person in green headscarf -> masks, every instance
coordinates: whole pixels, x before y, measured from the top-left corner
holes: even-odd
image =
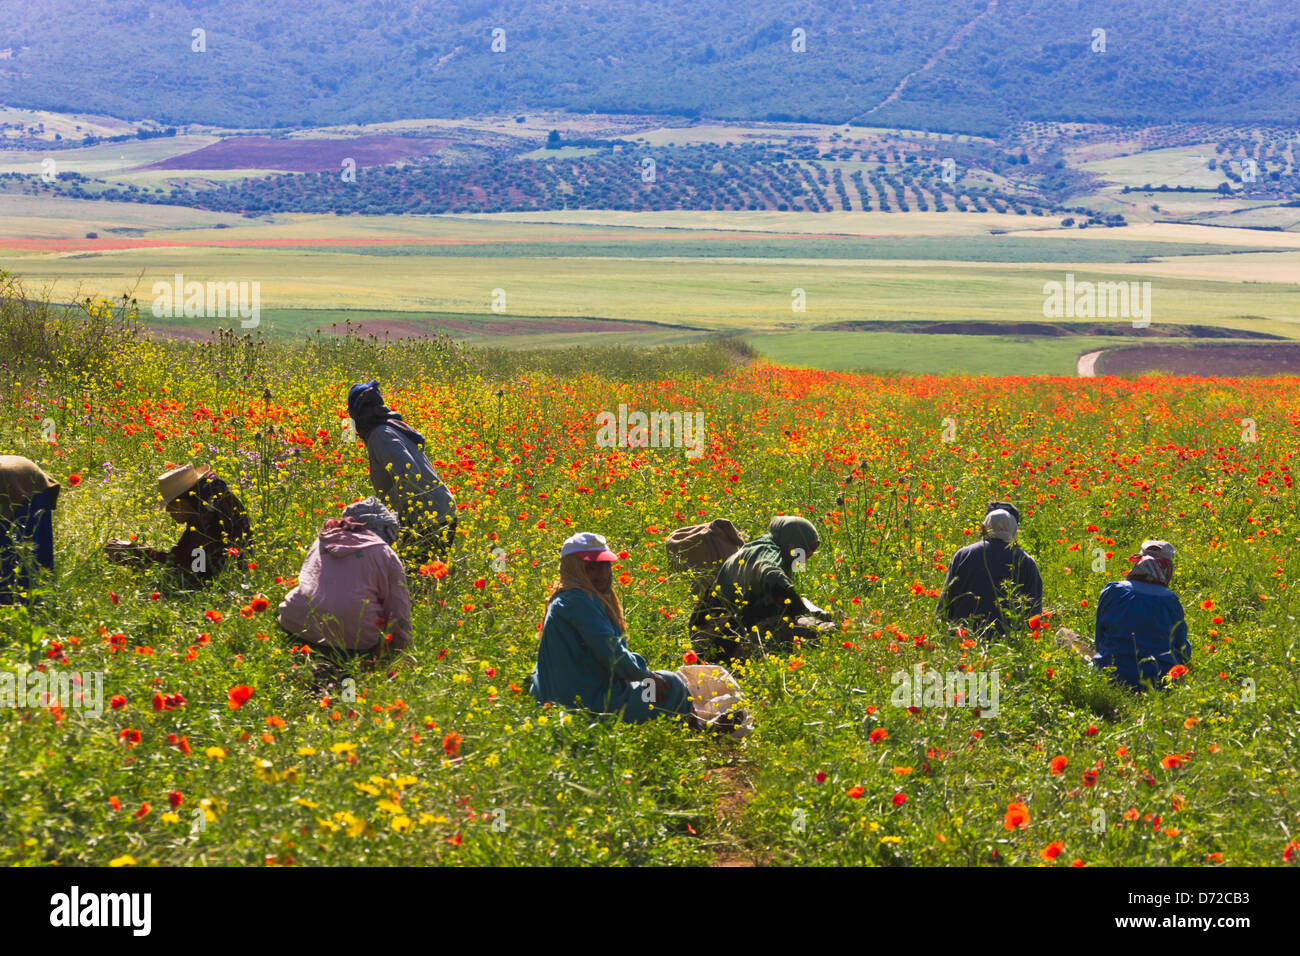
[[[815,526],[805,518],[794,516],[773,517],[766,534],[756,537],[728,558],[719,569],[711,589],[702,597],[691,618],[692,642],[695,653],[708,662],[721,663],[746,659],[758,651],[791,649],[795,636],[810,636],[816,632],[816,623],[808,624],[808,618],[829,622],[831,615],[804,601],[793,584],[792,575],[817,548],[820,542]]]

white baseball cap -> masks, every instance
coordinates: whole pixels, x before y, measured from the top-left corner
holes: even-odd
[[[618,556],[608,549],[606,538],[599,534],[587,532],[580,532],[567,539],[564,543],[561,550],[561,556],[577,555],[587,561],[612,562],[619,560]]]

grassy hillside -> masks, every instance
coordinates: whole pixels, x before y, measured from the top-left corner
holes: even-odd
[[[1291,0],[1196,0],[1155,4],[1128,0],[917,0],[829,5],[768,0],[703,5],[685,0],[606,0],[594,5],[560,0],[449,0],[412,5],[369,0],[321,0],[310,5],[271,5],[251,0],[192,0],[164,5],[135,0],[89,6],[77,0],[3,1],[0,100],[18,106],[229,126],[294,126],[548,108],[766,119],[808,118],[837,123],[864,117],[880,124],[994,133],[1019,120],[1049,118],[1118,121],[1193,119],[1294,122],[1300,100],[1300,11]],[[1106,30],[1106,51],[1093,50],[1096,29]],[[194,30],[203,30],[204,52],[195,52]]]

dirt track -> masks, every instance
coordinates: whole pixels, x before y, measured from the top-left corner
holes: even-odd
[[[1096,375],[1096,365],[1098,358],[1102,355],[1104,350],[1098,350],[1081,355],[1078,360],[1077,365],[1077,373],[1079,377],[1092,377]]]

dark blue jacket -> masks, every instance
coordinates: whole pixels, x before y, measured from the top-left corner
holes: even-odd
[[[968,621],[977,627],[992,624],[1004,634],[1011,624],[1000,602],[1009,603],[1020,611],[1023,619],[1042,612],[1042,580],[1033,558],[1020,548],[995,538],[989,538],[972,544],[957,551],[950,564],[939,605],[950,622]]]
[[[1097,606],[1094,666],[1103,669],[1114,668],[1113,679],[1135,689],[1154,684],[1177,664],[1189,664],[1191,651],[1183,609],[1178,598],[1169,588],[1142,580],[1125,580],[1107,584],[1102,590]]]

